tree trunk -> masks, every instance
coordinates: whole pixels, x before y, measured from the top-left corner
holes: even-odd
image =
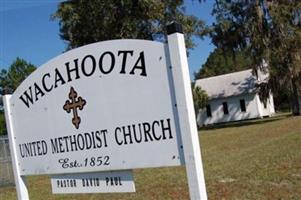
[[[296,116],[300,115],[301,112],[300,107],[299,93],[297,85],[297,80],[296,78],[292,78],[291,82],[292,84],[292,96],[291,94],[292,100],[292,114]]]

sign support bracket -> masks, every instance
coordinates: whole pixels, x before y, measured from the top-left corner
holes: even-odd
[[[27,188],[25,181],[26,181],[25,176],[21,176],[20,171],[20,169],[17,157],[17,153],[16,151],[17,147],[15,141],[15,136],[13,126],[13,118],[12,114],[10,101],[11,95],[5,95],[3,98],[4,107],[5,111],[5,116],[8,134],[10,150],[12,159],[12,165],[14,174],[15,184],[17,192],[17,196],[19,200],[29,200],[29,196]]]
[[[181,25],[174,22],[167,26],[167,37],[172,73],[174,84],[174,91],[176,99],[176,107],[178,111],[179,127],[181,137],[183,144],[184,157],[189,188],[190,198],[193,200],[207,200],[207,196],[204,177],[201,154],[195,115],[193,103],[187,58],[184,36]]]

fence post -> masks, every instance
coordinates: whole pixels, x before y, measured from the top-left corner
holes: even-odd
[[[9,141],[10,151],[11,152],[12,164],[14,174],[15,184],[17,192],[18,199],[21,200],[29,200],[28,190],[27,189],[25,181],[25,177],[20,175],[20,169],[17,156],[17,151],[16,153],[17,146],[15,142],[14,128],[13,125],[13,118],[11,109],[11,105],[10,101],[11,95],[5,95],[3,99],[5,112],[5,116],[7,129]]]

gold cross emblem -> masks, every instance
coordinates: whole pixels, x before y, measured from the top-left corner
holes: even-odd
[[[79,125],[81,121],[81,119],[78,115],[78,113],[77,109],[82,110],[85,105],[86,105],[86,101],[81,97],[78,97],[77,99],[77,93],[74,89],[72,86],[69,93],[69,99],[72,101],[66,100],[66,101],[63,107],[64,110],[68,113],[70,113],[72,109],[73,114],[72,123],[76,128],[77,130],[79,127]]]

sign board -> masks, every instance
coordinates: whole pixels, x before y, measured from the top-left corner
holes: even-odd
[[[102,172],[95,172],[74,174],[56,175],[52,175],[51,178],[52,192],[55,194],[81,193],[110,193],[115,192],[113,193],[120,192],[135,192],[135,187],[133,179],[133,175],[131,169],[126,171]]]
[[[13,167],[18,199],[29,199],[27,188],[25,182],[25,175],[52,174],[67,174],[124,170],[136,168],[142,168],[185,165],[191,199],[203,200],[207,199],[198,135],[193,104],[184,36],[179,24],[174,23],[167,27],[167,44],[158,42],[142,40],[117,40],[101,42],[88,45],[69,51],[51,60],[40,67],[23,82],[12,95],[4,96],[5,117],[9,136]]]
[[[157,42],[138,40],[115,40],[96,43],[72,50],[57,57],[40,67],[24,81],[11,97],[9,102],[17,149],[17,157],[20,165],[21,175],[71,173],[129,169],[148,167],[176,166],[181,164],[181,145],[175,123],[174,109],[175,101],[172,95],[170,65],[166,56],[165,44]]]

